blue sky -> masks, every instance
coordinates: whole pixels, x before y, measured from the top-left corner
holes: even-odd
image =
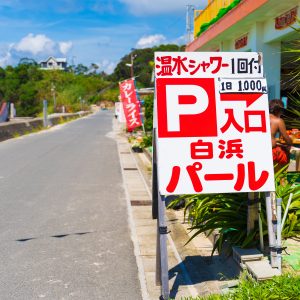
[[[69,63],[89,65],[94,62],[99,65],[101,70],[111,73],[116,65],[123,56],[129,53],[132,48],[143,48],[165,43],[171,43],[184,44],[186,31],[185,21],[187,4],[194,5],[197,10],[206,6],[208,0],[0,0],[0,65],[5,66],[9,64],[16,65],[21,57],[28,57],[39,61],[52,55],[56,57],[67,57]]]

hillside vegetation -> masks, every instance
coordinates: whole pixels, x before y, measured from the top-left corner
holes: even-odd
[[[152,77],[154,54],[155,51],[184,51],[183,46],[171,45],[161,45],[152,48],[140,49],[135,49],[123,57],[117,65],[113,73],[109,75],[103,73],[97,73],[96,63],[93,70],[81,64],[74,66],[70,66],[67,71],[53,70],[41,70],[37,64],[32,60],[24,59],[15,67],[9,66],[0,69],[0,101],[13,102],[17,111],[17,116],[36,116],[42,112],[42,106],[44,98],[48,101],[49,112],[53,112],[55,102],[55,111],[60,111],[63,105],[67,112],[74,112],[85,108],[92,104],[96,104],[103,100],[110,101],[118,101],[119,89],[118,82],[130,77],[131,68],[125,64],[131,63],[131,57],[134,57],[133,69],[137,88],[153,86]]]

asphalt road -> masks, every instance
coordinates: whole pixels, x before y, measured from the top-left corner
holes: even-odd
[[[138,272],[129,229],[126,204],[116,142],[105,135],[112,130],[112,113],[104,110],[94,115],[64,125],[60,128],[7,141],[0,143],[0,289],[0,300],[29,299],[89,299],[137,300],[142,298],[138,278]]]

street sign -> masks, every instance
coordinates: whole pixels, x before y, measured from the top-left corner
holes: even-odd
[[[156,98],[155,108],[158,176],[159,191],[160,195],[207,193],[220,193],[266,191],[274,190],[274,177],[266,79],[263,76],[262,58],[260,53],[244,52],[156,52],[155,56]]]

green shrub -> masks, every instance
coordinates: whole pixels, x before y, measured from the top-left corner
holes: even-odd
[[[141,143],[141,147],[143,148],[146,148],[152,146],[152,136],[150,133],[149,135],[145,135],[144,134],[143,139]]]
[[[154,96],[152,95],[148,95],[150,96],[145,97],[144,104],[145,109],[145,113],[144,118],[145,116],[144,124],[145,130],[148,131],[152,131],[153,127],[153,110]]]
[[[290,274],[286,274],[278,277],[273,277],[272,279],[261,282],[256,281],[250,277],[246,274],[242,274],[240,282],[238,286],[232,291],[227,294],[221,295],[212,295],[203,297],[199,297],[193,298],[194,297],[184,298],[184,300],[266,300],[270,299],[275,300],[294,300],[299,299],[300,291],[300,276],[294,276]]]
[[[251,232],[247,235],[247,229],[248,193],[229,193],[227,194],[208,194],[184,195],[176,198],[170,202],[168,208],[174,208],[184,200],[185,204],[184,215],[191,225],[190,230],[193,231],[193,235],[188,242],[201,233],[212,234],[214,230],[219,232],[215,245],[212,251],[212,255],[216,249],[221,253],[225,240],[229,246],[240,246],[244,248],[255,246],[259,244],[259,229],[257,223]],[[293,197],[288,211],[288,215],[282,231],[282,238],[294,237],[300,234],[300,221],[298,218],[300,214],[300,185],[295,185],[293,181],[287,182],[287,165],[275,174],[276,196],[282,198],[282,203],[283,215],[286,208],[289,196],[293,192]],[[262,204],[262,209],[261,216],[263,228],[263,234],[267,236],[267,226],[265,206],[265,200],[264,193],[258,194]]]

